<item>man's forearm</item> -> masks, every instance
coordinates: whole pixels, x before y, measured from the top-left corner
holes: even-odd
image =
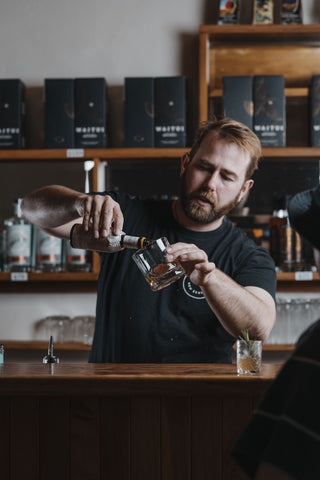
[[[236,338],[239,336],[244,329],[248,329],[251,337],[265,341],[269,335],[275,320],[275,304],[271,295],[265,289],[253,286],[242,287],[215,266],[213,262],[209,261],[206,253],[195,245],[180,242],[167,247],[167,262],[179,261],[192,282],[201,288],[210,307],[226,330]]]
[[[262,289],[257,287],[242,287],[217,268],[210,274],[210,279],[206,285],[202,287],[205,297],[209,305],[225,329],[232,335],[237,338],[244,329],[248,329],[249,333],[252,338],[259,339],[265,341],[269,335],[275,320],[275,309],[274,302],[270,294]]]
[[[25,196],[22,202],[22,212],[24,217],[33,224],[41,228],[46,229],[55,228],[68,223],[83,216],[83,205],[82,201],[85,195],[81,193],[62,186],[54,185],[41,188],[30,193]]]

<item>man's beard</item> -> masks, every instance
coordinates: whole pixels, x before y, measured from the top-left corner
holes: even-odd
[[[215,200],[210,190],[200,189],[191,194],[187,194],[184,175],[181,180],[181,202],[185,215],[191,220],[199,224],[208,224],[217,220],[226,215],[239,203],[240,191],[232,201],[218,209]],[[209,203],[205,206],[200,205],[197,201],[198,198]]]

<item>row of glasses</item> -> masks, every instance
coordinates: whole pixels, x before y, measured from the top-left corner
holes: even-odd
[[[284,297],[280,298],[277,298],[276,307],[276,321],[272,331],[268,340],[268,344],[295,344],[298,339],[304,330],[317,320],[320,316],[320,298],[295,298]]]
[[[47,340],[52,335],[55,343],[64,343],[73,342],[82,343],[86,345],[91,345],[93,338],[95,321],[95,317],[90,315],[83,315],[72,317],[64,315],[55,315],[51,316],[48,316],[38,321],[35,326],[35,331],[37,339],[42,340]]]

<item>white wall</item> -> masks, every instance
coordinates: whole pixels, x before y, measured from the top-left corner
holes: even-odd
[[[40,113],[41,88],[45,77],[103,76],[107,79],[110,91],[112,143],[121,143],[121,117],[123,80],[125,76],[157,76],[185,74],[189,82],[188,95],[189,125],[192,130],[196,125],[198,60],[197,55],[197,36],[199,25],[213,23],[217,1],[209,0],[82,0],[2,0],[0,10],[0,78],[22,78],[28,89],[27,105],[30,113],[29,132],[31,139],[29,146],[39,146],[41,136]],[[24,294],[0,294],[0,339],[33,339],[33,324],[41,317],[52,314],[94,314],[95,294],[64,294],[51,294],[28,295]],[[320,19],[320,3],[316,0],[303,0],[304,12],[304,23],[318,23]],[[246,6],[251,4],[250,0],[244,0]]]

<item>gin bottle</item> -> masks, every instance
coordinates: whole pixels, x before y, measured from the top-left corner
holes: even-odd
[[[69,242],[67,242],[66,249],[66,267],[67,271],[72,272],[89,272],[91,269],[91,264],[88,252],[84,249],[76,248],[72,248]]]
[[[14,202],[14,216],[4,221],[4,234],[5,256],[5,270],[11,272],[27,272],[31,270],[32,266],[32,226],[28,221],[23,218],[21,211],[21,203],[22,199],[19,199]]]
[[[63,243],[62,239],[49,234],[41,229],[37,229],[36,254],[36,267],[37,271],[44,272],[61,272],[63,269]]]

